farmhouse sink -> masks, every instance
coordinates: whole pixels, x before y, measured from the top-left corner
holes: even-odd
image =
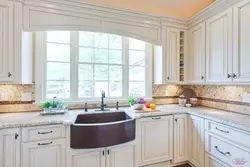
[[[120,144],[125,143],[131,141],[135,139],[135,120],[130,117],[124,112],[108,112],[104,113],[95,113],[78,115],[73,125],[71,125],[71,140],[70,142],[71,148],[78,149],[98,148],[111,146]]]

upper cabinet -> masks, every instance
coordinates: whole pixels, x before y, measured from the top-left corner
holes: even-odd
[[[204,83],[205,81],[205,34],[205,23],[202,23],[190,29],[188,34],[189,34],[189,57],[189,61],[188,74],[189,72],[188,78],[188,82],[193,83]]]
[[[250,0],[246,0],[234,6],[234,21],[233,32],[234,36],[233,43],[233,51],[234,49],[233,56],[233,72],[232,76],[234,82],[250,82],[250,70],[249,66],[250,58],[250,45],[249,47],[250,41],[250,12]]]
[[[32,33],[22,33],[22,4],[16,3],[6,0],[1,0],[0,5],[0,83],[17,84],[28,84],[32,83],[32,46],[33,48],[32,39]]]
[[[232,70],[232,15],[232,9],[230,9],[213,17],[206,21],[206,81],[211,83],[226,82],[232,82],[231,74]]]
[[[13,65],[14,61],[13,54],[13,48],[14,40],[13,42],[14,28],[14,10],[13,3],[12,3],[7,0],[4,0],[0,2],[0,81],[7,82],[13,82],[14,80],[14,75],[13,73],[14,69]]]

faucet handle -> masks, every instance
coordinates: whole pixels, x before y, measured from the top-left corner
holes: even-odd
[[[85,103],[84,108],[85,112],[89,111],[88,110],[88,106],[87,103]]]
[[[119,110],[119,102],[117,100],[116,105],[116,110]]]

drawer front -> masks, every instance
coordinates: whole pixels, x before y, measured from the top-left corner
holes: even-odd
[[[22,128],[22,140],[23,142],[36,141],[51,139],[62,138],[66,137],[65,136],[65,127],[61,125],[54,125],[52,126],[38,126],[32,127]]]
[[[208,120],[206,120],[205,125],[205,130],[209,131],[210,132],[218,135],[222,137],[222,138],[226,138],[246,147],[250,148],[250,133],[248,133],[244,131],[234,128],[232,128],[228,126],[222,125],[218,123],[213,122]]]
[[[205,167],[231,167],[227,165],[216,158],[206,153],[205,162]]]
[[[210,133],[206,132],[206,139],[205,137],[206,143],[206,151],[210,154],[222,161],[231,166],[235,166],[248,167],[250,166],[250,150],[242,147],[233,143],[229,141],[224,140],[224,139]]]

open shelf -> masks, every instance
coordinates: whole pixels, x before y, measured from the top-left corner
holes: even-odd
[[[180,62],[180,75],[179,79],[180,77],[180,82],[184,82],[184,73],[185,75],[184,67],[185,53],[184,49],[185,51],[185,33],[184,31],[180,31],[180,58],[179,56]]]

